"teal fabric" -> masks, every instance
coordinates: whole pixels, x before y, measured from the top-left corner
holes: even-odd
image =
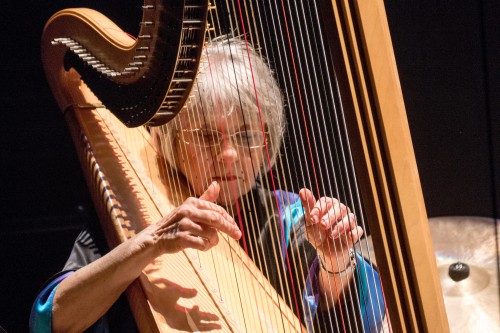
[[[356,254],[357,268],[356,266],[357,280],[360,303],[360,308],[365,332],[376,332],[382,323],[385,312],[385,304],[383,298],[382,289],[378,272],[370,265],[357,253]]]
[[[73,271],[62,272],[54,277],[42,290],[38,295],[33,305],[31,312],[29,325],[30,329],[30,332],[37,333],[46,333],[52,331],[52,310],[54,294],[59,284],[68,276],[73,273]]]
[[[298,195],[291,193],[287,193],[288,197],[286,201],[283,199],[285,208],[282,216],[283,216],[284,238],[284,249],[288,248],[290,241],[290,234],[294,226],[299,223],[304,214],[302,203],[299,199]],[[283,253],[287,253],[284,250]]]

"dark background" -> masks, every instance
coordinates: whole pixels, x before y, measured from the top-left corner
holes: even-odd
[[[41,67],[39,43],[43,26],[52,13],[67,7],[91,7],[106,14],[125,30],[133,34],[137,33],[140,14],[140,5],[124,7],[123,1],[111,0],[104,1],[60,0],[47,2],[46,1],[11,1],[3,4],[0,14],[3,36],[0,66],[2,84],[0,102],[1,173],[0,276],[0,326],[10,332],[26,332],[31,304],[43,282],[62,267],[82,223],[93,216],[93,210],[66,125],[48,87]],[[447,0],[423,1],[386,0],[386,8],[428,214],[432,217],[454,215],[498,217],[500,149],[500,78],[500,6],[498,1]]]

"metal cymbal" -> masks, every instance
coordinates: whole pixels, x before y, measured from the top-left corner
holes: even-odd
[[[495,237],[495,222],[493,218],[470,217],[435,217],[429,219],[430,227],[443,294],[451,332],[500,332],[500,296],[498,270],[498,256],[497,241]],[[500,227],[500,221],[497,221],[497,227]]]

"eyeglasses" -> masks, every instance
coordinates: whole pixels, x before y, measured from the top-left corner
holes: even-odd
[[[217,130],[203,129],[185,129],[180,131],[182,134],[182,138],[185,143],[201,147],[214,147],[220,145],[223,139],[223,133]],[[224,134],[232,139],[232,141],[236,146],[244,148],[257,148],[265,146],[265,133],[254,130],[242,130],[244,131],[239,131],[232,134]]]

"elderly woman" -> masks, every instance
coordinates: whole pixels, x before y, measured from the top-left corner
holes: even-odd
[[[372,311],[374,306],[383,308],[383,304],[374,305],[366,300],[366,293],[360,292],[354,297],[346,297],[343,291],[356,285],[380,288],[376,272],[365,273],[371,267],[351,249],[363,233],[349,209],[334,198],[324,197],[316,200],[310,190],[304,189],[297,194],[270,190],[263,184],[278,155],[283,136],[284,120],[282,95],[269,68],[255,52],[238,38],[218,38],[207,46],[200,72],[205,76],[196,82],[193,97],[175,119],[166,125],[151,130],[159,142],[161,167],[168,170],[166,184],[175,195],[176,208],[159,221],[109,252],[103,244],[101,234],[93,225],[82,231],[62,272],[52,278],[34,303],[30,324],[33,331],[64,332],[90,330],[130,331],[136,328],[120,295],[141,273],[144,268],[160,255],[177,252],[189,248],[206,251],[217,245],[220,231],[239,240],[274,287],[288,299],[286,288],[288,276],[299,277],[293,282],[295,290],[301,293],[303,317],[309,329],[345,330],[344,318],[348,312],[357,324],[351,329],[370,331],[380,325],[383,313]]]

